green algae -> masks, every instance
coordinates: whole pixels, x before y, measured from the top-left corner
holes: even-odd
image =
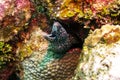
[[[12,47],[8,44],[3,42],[0,42],[0,68],[3,68],[6,64],[7,66],[7,62],[9,62],[13,59],[12,54],[9,53],[12,51]]]

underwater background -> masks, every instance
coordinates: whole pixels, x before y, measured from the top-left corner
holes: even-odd
[[[119,66],[120,68],[120,34],[120,0],[0,0],[0,80],[120,80],[120,71]]]

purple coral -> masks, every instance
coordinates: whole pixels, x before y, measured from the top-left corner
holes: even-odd
[[[88,2],[91,6],[91,8],[94,14],[95,14],[101,10],[105,7],[105,8],[115,1],[116,0],[86,0],[86,2]]]
[[[14,16],[14,14],[19,12],[19,10],[22,11],[29,11],[30,7],[30,1],[28,0],[0,0],[0,21],[2,21],[2,20],[5,16],[10,15]]]
[[[15,3],[17,7],[17,9],[21,9],[29,7],[30,3],[29,0],[16,0]]]
[[[1,21],[4,16],[4,13],[5,9],[3,5],[0,3],[0,19]]]

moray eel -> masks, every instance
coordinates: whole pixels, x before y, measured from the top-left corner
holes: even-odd
[[[28,57],[27,61],[23,61],[24,75],[23,80],[70,80],[74,74],[74,71],[77,65],[79,57],[80,49],[76,48],[70,49],[73,44],[76,44],[80,42],[76,40],[74,40],[76,39],[67,33],[67,32],[62,26],[59,22],[54,22],[54,24],[53,24],[51,33],[49,34],[44,35],[44,37],[48,42],[49,43],[48,48],[46,53],[42,59],[41,61],[39,58],[37,60],[33,60],[29,58]],[[34,58],[33,56],[32,58]]]

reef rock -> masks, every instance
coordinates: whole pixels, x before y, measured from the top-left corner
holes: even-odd
[[[31,17],[31,13],[30,6],[31,4],[29,0],[0,0],[0,29],[1,27],[0,32],[0,41],[4,41],[6,42],[10,40],[14,36],[21,30],[23,29],[23,27],[28,25],[28,22]]]
[[[101,29],[97,29],[93,32],[90,34],[89,35],[85,40],[84,47],[83,45],[83,50],[80,56],[79,64],[76,70],[76,76],[72,79],[75,80],[120,80],[120,75],[119,77],[120,71],[120,61],[119,63],[120,59],[120,34],[119,36],[120,32],[120,26],[118,25],[107,25],[109,24],[102,26],[102,28]]]

